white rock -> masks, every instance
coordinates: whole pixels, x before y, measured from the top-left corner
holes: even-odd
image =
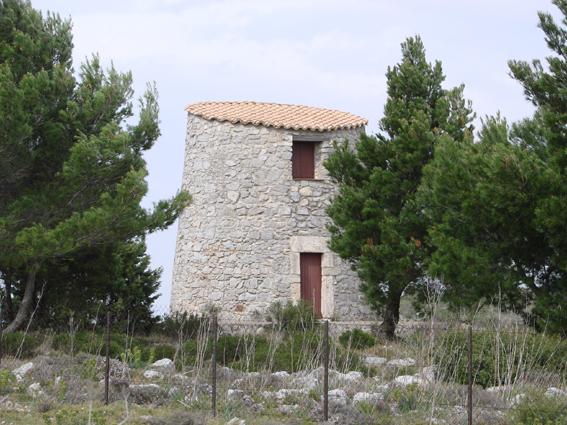
[[[362,402],[369,403],[373,404],[383,400],[384,399],[384,395],[380,393],[375,393],[359,392],[354,395],[353,400],[353,405],[355,405]]]
[[[245,420],[235,417],[233,418],[227,422],[226,423],[225,425],[246,425],[246,424]]]
[[[318,374],[317,369],[305,375],[298,374],[294,374],[295,377],[292,382],[294,386],[302,387],[310,390],[316,388],[319,382]]]
[[[268,399],[275,398],[275,392],[269,391],[262,391],[260,394],[264,399]]]
[[[228,389],[227,394],[227,399],[232,401],[241,399],[244,395],[245,394],[244,391],[236,389]]]
[[[490,392],[488,393],[503,392],[508,391],[510,390],[510,386],[506,385],[502,385],[500,386],[495,386],[486,388],[485,391]]]
[[[189,380],[189,377],[182,373],[178,373],[173,376],[173,378],[177,381],[184,382]]]
[[[521,393],[513,397],[510,401],[510,407],[513,407],[518,405],[525,399],[526,395],[527,394]]]
[[[567,397],[567,391],[565,390],[554,387],[550,387],[546,390],[545,394],[546,396],[551,397]]]
[[[367,366],[370,367],[374,367],[382,365],[386,363],[388,359],[381,357],[372,356],[368,356],[363,359],[363,363]]]
[[[347,395],[345,391],[341,389],[339,389],[329,390],[328,395],[329,403],[332,405],[336,406],[340,406],[342,407],[346,406],[348,400]]]
[[[174,368],[174,363],[171,359],[167,358],[163,358],[154,362],[151,366],[152,366],[152,368],[168,370],[173,370]]]
[[[374,388],[374,392],[386,393],[385,392],[391,387],[387,384],[382,384],[375,387]],[[377,377],[375,377],[375,380],[378,381]]]
[[[300,396],[300,397],[308,395],[308,390],[304,389],[281,389],[274,393],[273,392],[273,396],[274,396],[276,400],[283,400],[290,396]]]
[[[137,384],[129,385],[128,389],[133,390],[160,390],[162,389],[159,385],[152,383],[148,384]]]
[[[143,375],[146,379],[159,379],[163,378],[163,374],[161,372],[153,370],[149,369],[151,370],[146,370]]]
[[[18,382],[22,380],[25,375],[33,368],[33,362],[28,362],[13,370],[12,372],[15,376]]]
[[[298,404],[294,404],[292,405],[282,405],[278,407],[278,411],[283,414],[286,415],[290,416],[296,414],[299,409],[299,405]]]
[[[361,372],[357,371],[351,371],[345,374],[342,374],[341,378],[349,382],[355,382],[360,380],[363,379],[363,375]]]
[[[290,377],[290,374],[286,371],[279,371],[272,373],[272,377],[279,379],[285,379]]]
[[[410,358],[407,358],[403,359],[394,359],[390,360],[386,363],[388,366],[403,367],[413,366],[417,363],[414,359]]]
[[[404,386],[402,387],[408,386],[414,384],[421,385],[424,383],[422,379],[418,377],[411,375],[403,375],[395,378],[393,382],[394,386]]]
[[[433,366],[429,366],[421,369],[415,376],[419,378],[428,383],[431,383],[435,381],[435,367]]]
[[[41,387],[41,383],[36,382],[28,386],[27,390],[27,394],[34,399],[44,395],[45,394]]]

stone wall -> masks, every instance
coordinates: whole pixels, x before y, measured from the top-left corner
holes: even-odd
[[[327,248],[326,209],[335,190],[328,180],[322,162],[332,148],[330,140],[356,139],[361,129],[339,131],[330,133],[312,133],[211,121],[189,114],[183,183],[183,189],[191,193],[194,201],[180,216],[174,269],[171,310],[200,313],[212,306],[220,308],[220,321],[264,320],[266,308],[273,302],[299,298],[299,252],[322,252],[322,316],[342,320],[364,320],[373,318],[358,289],[358,279],[349,266]],[[316,180],[293,180],[291,173],[292,140],[294,136],[307,136],[316,134],[326,140],[316,147]]]

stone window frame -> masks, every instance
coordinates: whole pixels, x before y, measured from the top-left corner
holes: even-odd
[[[327,246],[328,238],[319,236],[292,236],[290,239],[291,285],[291,298],[294,304],[298,303],[301,299],[301,286],[300,253],[321,253],[321,315],[323,319],[329,319],[333,317],[335,304],[334,299],[334,291],[336,271],[334,263],[334,255]]]

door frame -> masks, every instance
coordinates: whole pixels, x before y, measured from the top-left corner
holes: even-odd
[[[338,270],[335,266],[335,256],[328,247],[328,238],[317,236],[294,236],[290,238],[290,274],[289,278],[290,286],[290,293],[292,301],[296,303],[301,300],[301,281],[300,258],[300,253],[316,253],[321,254],[321,314],[323,319],[330,319],[334,317],[335,300],[334,297],[336,277]]]

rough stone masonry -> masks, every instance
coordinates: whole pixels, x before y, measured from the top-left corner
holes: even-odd
[[[297,130],[265,124],[247,124],[245,118],[225,120],[223,116],[192,113],[189,106],[184,172],[182,188],[192,194],[193,202],[180,216],[174,266],[171,305],[172,312],[202,313],[213,306],[219,309],[219,320],[229,322],[264,320],[267,309],[274,301],[300,300],[300,253],[321,253],[321,312],[323,317],[343,321],[369,320],[373,317],[358,288],[358,278],[349,265],[329,250],[327,245],[329,234],[326,227],[329,221],[325,211],[336,189],[327,176],[322,163],[332,149],[332,141],[356,140],[364,129],[363,125],[329,131]],[[315,179],[292,179],[292,142],[299,139],[315,142]]]

